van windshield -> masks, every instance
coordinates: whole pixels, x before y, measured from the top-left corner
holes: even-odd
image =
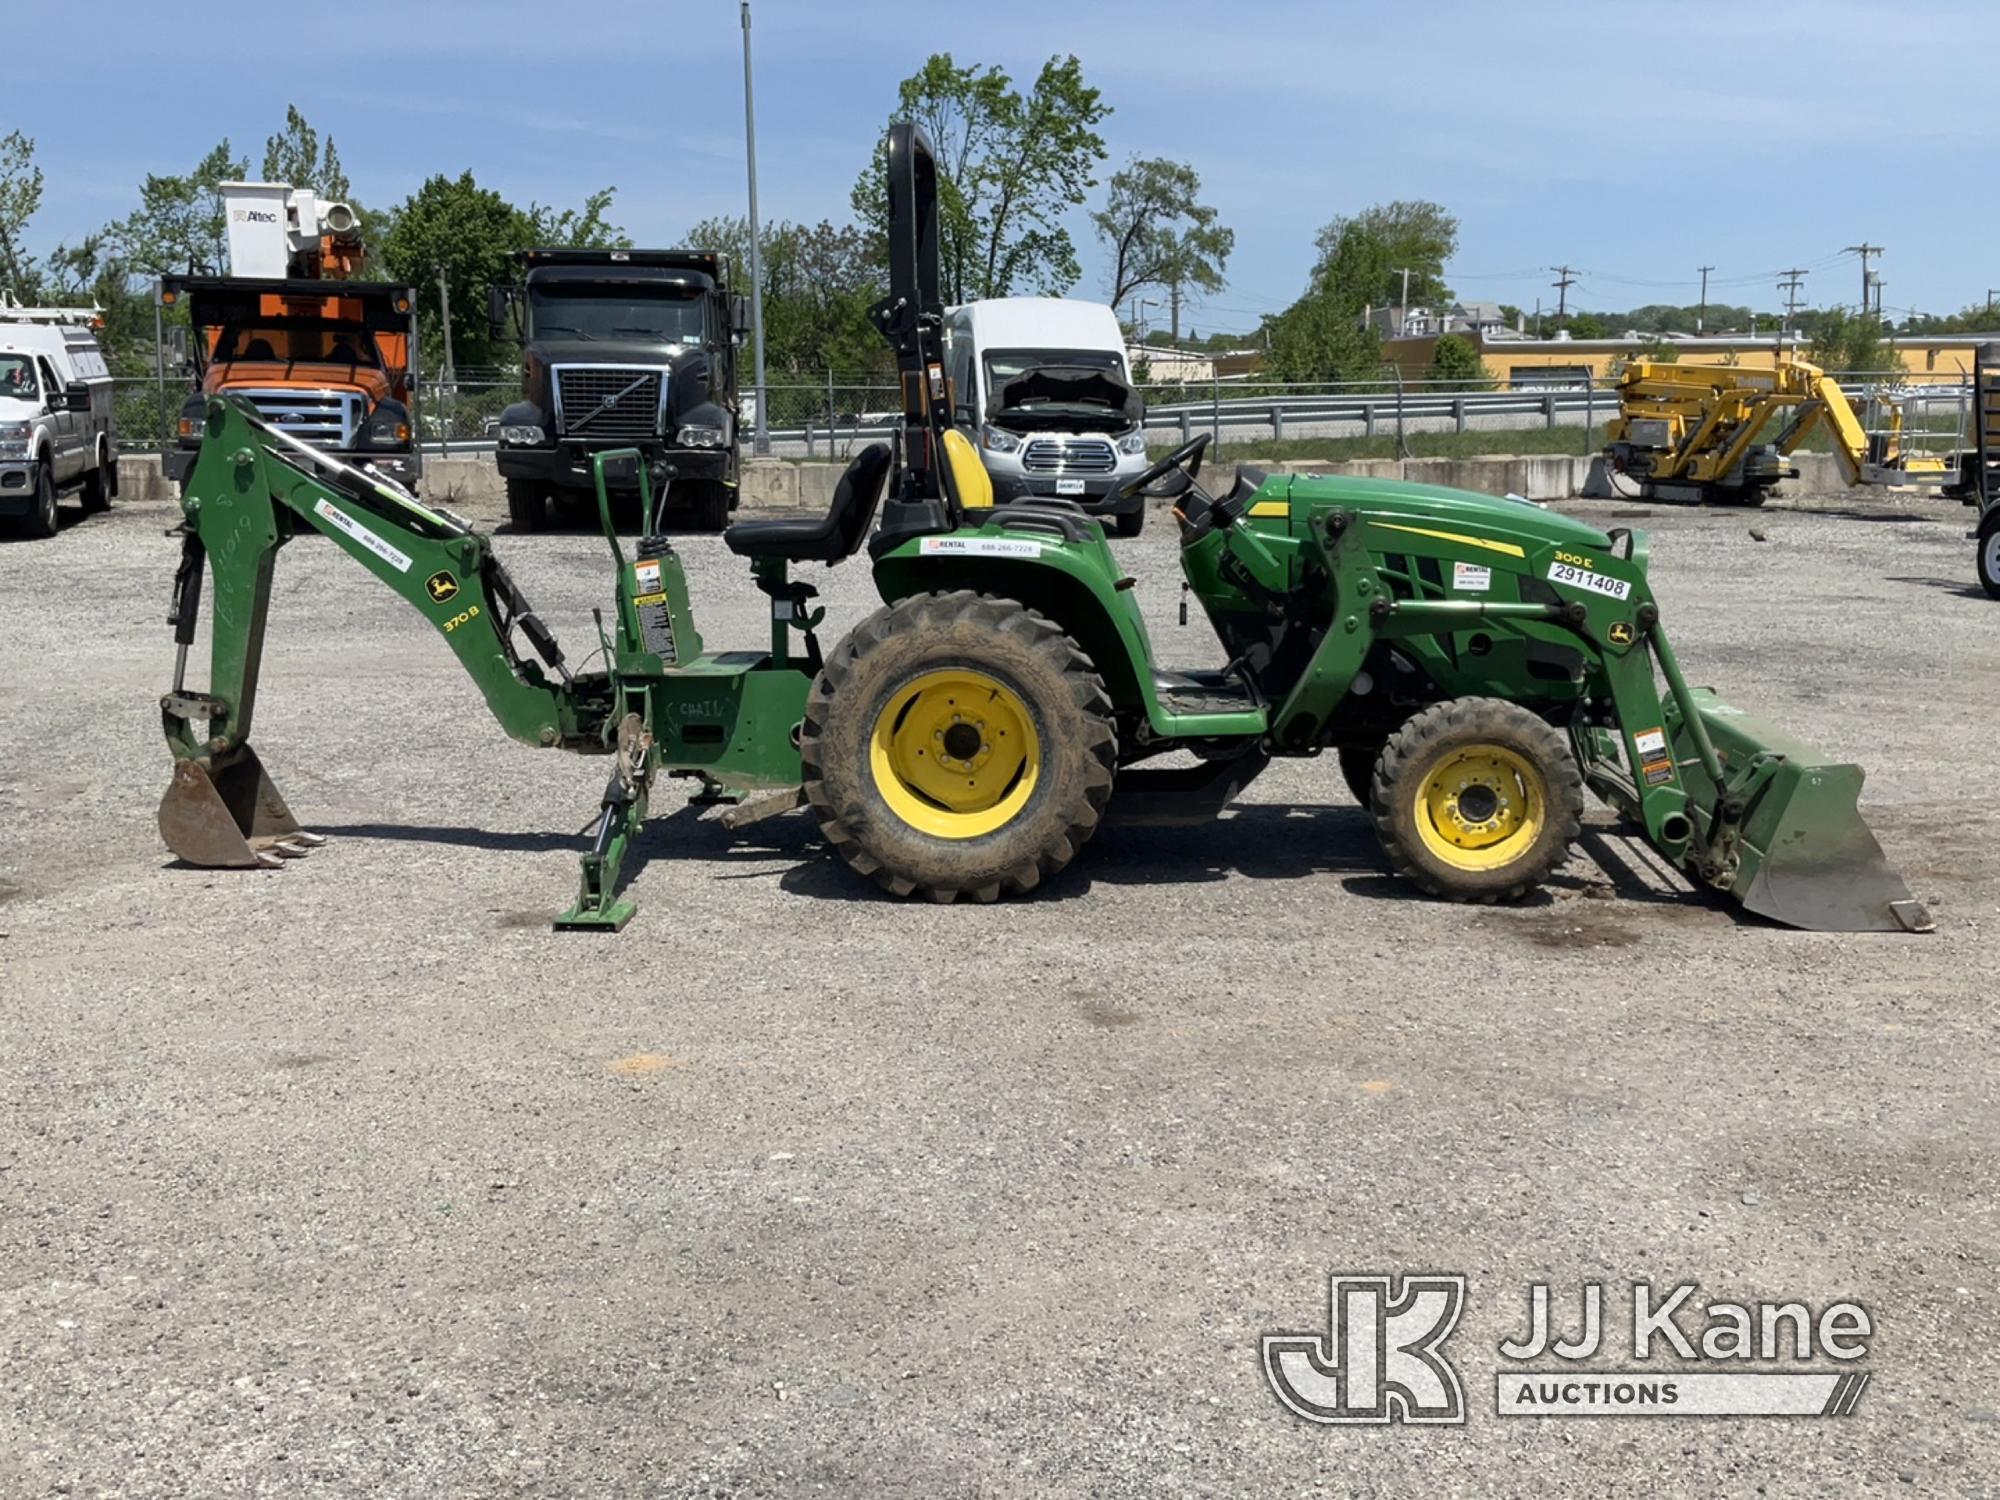
[[[40,399],[40,387],[31,356],[0,352],[0,398],[34,401]]]
[[[536,338],[602,340],[640,339],[675,344],[699,344],[704,338],[705,299],[701,295],[666,289],[652,290],[626,283],[598,287],[558,281],[544,286],[530,283],[531,336]]]

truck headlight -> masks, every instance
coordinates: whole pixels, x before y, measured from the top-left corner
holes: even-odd
[[[1127,456],[1143,454],[1146,448],[1146,441],[1143,431],[1136,431],[1119,439],[1116,446],[1119,453]]]
[[[386,401],[379,404],[368,420],[365,433],[366,443],[370,446],[392,446],[409,443],[411,434],[407,413],[398,405]]]
[[[727,445],[728,433],[726,428],[716,426],[689,424],[678,428],[677,445],[686,448],[721,448]]]
[[[545,432],[541,426],[530,424],[511,424],[502,426],[498,431],[502,445],[517,446],[539,446],[545,442]]]
[[[17,457],[25,456],[27,445],[32,433],[32,423],[25,421],[0,423],[0,456]]]
[[[989,425],[981,428],[981,446],[988,451],[1005,454],[1017,451],[1021,445],[1020,437]]]

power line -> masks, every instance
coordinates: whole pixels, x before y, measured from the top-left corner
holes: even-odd
[[[1860,256],[1862,268],[1862,295],[1860,310],[1865,315],[1870,305],[1871,267],[1872,257],[1884,253],[1884,247],[1873,245],[1865,241],[1858,245],[1846,247],[1842,253],[1853,253]]]
[[[1559,291],[1559,304],[1557,316],[1559,324],[1565,318],[1567,289],[1578,280],[1571,267],[1565,265],[1548,269],[1556,273],[1559,279],[1551,285]]]
[[[1793,321],[1798,299],[1798,290],[1809,270],[1802,268],[1793,268],[1782,273],[1778,288],[1786,293],[1786,316],[1784,328],[1781,332],[1781,342],[1791,336]]]

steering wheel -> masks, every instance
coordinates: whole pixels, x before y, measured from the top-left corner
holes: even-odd
[[[1214,435],[1205,433],[1178,448],[1125,485],[1120,492],[1121,496],[1128,496],[1145,490],[1176,469],[1182,469],[1190,483],[1198,477],[1204,452]]]

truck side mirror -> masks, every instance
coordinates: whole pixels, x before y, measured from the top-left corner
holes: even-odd
[[[742,343],[750,330],[750,308],[748,298],[740,294],[733,294],[730,298],[730,312],[732,333],[736,343]]]
[[[506,341],[510,336],[510,315],[513,304],[512,288],[496,285],[489,288],[488,309],[490,336],[497,341]]]
[[[93,408],[93,392],[91,386],[83,382],[72,382],[65,388],[65,402],[68,412],[88,414]]]

